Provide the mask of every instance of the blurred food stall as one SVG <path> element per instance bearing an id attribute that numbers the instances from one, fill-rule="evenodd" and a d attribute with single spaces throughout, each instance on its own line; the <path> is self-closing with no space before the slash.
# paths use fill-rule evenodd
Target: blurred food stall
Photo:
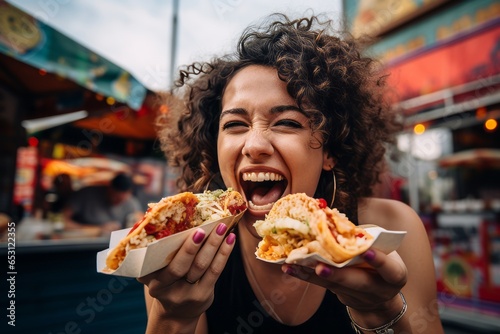
<path id="1" fill-rule="evenodd" d="M 500 264 L 500 131 L 498 124 L 500 115 L 500 3 L 494 0 L 462 1 L 433 0 L 429 1 L 343 1 L 345 15 L 351 31 L 354 35 L 368 34 L 377 38 L 368 51 L 381 57 L 383 69 L 389 73 L 387 80 L 391 89 L 387 97 L 404 122 L 404 129 L 398 137 L 397 148 L 399 162 L 392 162 L 383 182 L 384 195 L 407 202 L 421 215 L 433 247 L 442 319 L 483 330 L 499 332 L 500 328 L 500 283 L 498 279 Z"/>
<path id="2" fill-rule="evenodd" d="M 109 235 L 98 233 L 89 229 L 69 230 L 61 223 L 60 212 L 62 204 L 74 191 L 88 186 L 106 184 L 119 172 L 132 176 L 135 194 L 146 209 L 146 202 L 156 200 L 166 192 L 173 191 L 172 176 L 176 172 L 165 167 L 165 160 L 157 143 L 154 121 L 158 112 L 168 112 L 159 106 L 154 93 L 149 91 L 128 72 L 49 26 L 6 2 L 0 0 L 0 176 L 0 251 L 16 255 L 10 270 L 16 279 L 16 295 L 10 302 L 15 302 L 18 319 L 17 326 L 21 332 L 57 332 L 76 329 L 80 331 L 101 332 L 107 331 L 134 332 L 144 330 L 145 313 L 142 301 L 142 286 L 134 280 L 108 278 L 95 272 L 95 253 L 108 247 Z M 89 321 L 84 312 L 95 311 L 83 302 L 95 297 L 103 310 Z M 5 223 L 14 231 L 7 241 Z M 112 304 L 108 297 L 120 301 Z M 35 275 L 38 279 L 34 285 L 32 279 Z"/>
<path id="3" fill-rule="evenodd" d="M 29 239 L 51 239 L 44 228 L 54 217 L 50 207 L 56 198 L 54 181 L 62 175 L 69 178 L 71 189 L 75 191 L 83 187 L 107 183 L 118 173 L 126 173 L 134 178 L 134 194 L 145 208 L 149 201 L 156 200 L 166 193 L 175 191 L 173 181 L 176 171 L 168 168 L 157 141 L 154 123 L 158 113 L 168 112 L 158 101 L 155 93 L 148 90 L 128 72 L 46 24 L 4 1 L 0 1 L 0 138 L 1 143 L 0 152 L 0 212 L 20 226 L 25 221 L 30 221 L 31 232 L 38 229 L 46 232 L 23 234 Z M 68 232 L 66 237 L 76 239 L 87 235 Z"/>

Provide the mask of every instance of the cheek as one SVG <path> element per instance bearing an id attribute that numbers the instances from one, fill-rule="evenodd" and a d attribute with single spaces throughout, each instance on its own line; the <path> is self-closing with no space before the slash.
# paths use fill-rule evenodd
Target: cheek
<path id="1" fill-rule="evenodd" d="M 225 164 L 231 156 L 233 153 L 229 144 L 228 146 L 228 140 L 225 139 L 224 136 L 219 135 L 218 139 L 217 140 L 217 157 L 220 168 L 222 169 Z"/>
<path id="2" fill-rule="evenodd" d="M 219 167 L 221 175 L 225 184 L 229 187 L 234 185 L 235 173 L 234 169 L 235 163 L 238 158 L 238 150 L 234 144 L 230 144 L 232 142 L 219 136 L 217 144 L 218 160 Z"/>
<path id="3" fill-rule="evenodd" d="M 292 176 L 291 189 L 292 192 L 304 192 L 310 196 L 311 196 L 315 193 L 323 167 L 323 154 L 321 149 L 313 149 L 306 145 L 305 145 L 300 148 L 297 146 L 292 150 L 290 149 L 285 152 L 284 158 Z"/>

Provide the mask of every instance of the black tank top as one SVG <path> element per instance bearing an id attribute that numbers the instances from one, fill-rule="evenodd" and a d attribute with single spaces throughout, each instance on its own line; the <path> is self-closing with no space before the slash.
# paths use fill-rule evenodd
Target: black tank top
<path id="1" fill-rule="evenodd" d="M 244 271 L 239 245 L 237 241 L 228 262 L 215 287 L 215 298 L 213 303 L 206 313 L 208 321 L 209 334 L 305 334 L 326 333 L 330 334 L 337 333 L 343 334 L 348 333 L 354 333 L 350 325 L 350 321 L 347 315 L 345 306 L 339 302 L 336 296 L 330 292 L 326 292 L 322 303 L 315 314 L 306 322 L 297 326 L 289 326 L 281 324 L 272 318 L 261 305 L 253 292 Z"/>

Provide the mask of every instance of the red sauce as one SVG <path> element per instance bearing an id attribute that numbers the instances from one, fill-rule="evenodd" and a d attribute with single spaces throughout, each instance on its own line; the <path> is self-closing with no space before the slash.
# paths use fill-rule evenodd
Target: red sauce
<path id="1" fill-rule="evenodd" d="M 157 239 L 157 240 L 168 236 L 172 234 L 171 231 L 167 230 L 163 230 L 158 232 L 155 234 L 155 239 Z"/>
<path id="2" fill-rule="evenodd" d="M 228 206 L 228 209 L 232 215 L 235 215 L 245 210 L 246 208 L 246 203 L 244 203 L 240 205 L 234 205 Z"/>
<path id="3" fill-rule="evenodd" d="M 129 232 L 128 234 L 130 234 L 132 232 L 143 222 L 144 218 L 140 219 L 142 220 L 137 221 Z"/>
<path id="4" fill-rule="evenodd" d="M 184 217 L 181 221 L 177 222 L 170 218 L 166 221 L 164 229 L 158 231 L 158 225 L 148 224 L 144 227 L 147 234 L 152 235 L 158 240 L 176 233 L 192 228 L 192 220 L 195 214 L 195 209 L 197 202 L 196 200 L 189 200 L 185 205 L 185 213 Z M 246 203 L 239 205 L 234 204 L 228 207 L 228 209 L 233 216 L 243 211 L 247 208 Z M 135 223 L 131 230 L 130 230 L 129 234 L 133 231 L 139 227 L 144 220 L 145 216 L 142 219 Z M 153 209 L 149 207 L 146 213 L 150 212 Z"/>
<path id="5" fill-rule="evenodd" d="M 192 227 L 191 223 L 195 212 L 196 201 L 192 200 L 185 204 L 185 213 L 184 217 L 181 221 L 177 222 L 169 217 L 165 224 L 165 228 L 159 231 L 155 231 L 147 234 L 153 234 L 157 240 L 188 229 Z"/>
<path id="6" fill-rule="evenodd" d="M 157 227 L 153 224 L 150 223 L 145 226 L 145 228 L 146 234 L 150 235 L 155 233 L 157 229 Z"/>

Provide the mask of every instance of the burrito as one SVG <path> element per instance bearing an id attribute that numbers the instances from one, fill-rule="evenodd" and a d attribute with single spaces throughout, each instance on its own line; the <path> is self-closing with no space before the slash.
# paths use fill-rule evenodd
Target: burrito
<path id="1" fill-rule="evenodd" d="M 228 190 L 205 191 L 204 193 L 196 194 L 189 192 L 185 192 L 163 198 L 159 202 L 150 204 L 142 219 L 137 222 L 131 229 L 127 235 L 110 251 L 106 259 L 106 264 L 109 269 L 117 269 L 131 250 L 146 247 L 152 242 L 206 223 L 212 221 L 239 214 L 246 209 L 246 204 L 240 193 L 229 188 Z"/>
<path id="2" fill-rule="evenodd" d="M 288 195 L 278 200 L 263 220 L 259 220 L 254 223 L 254 227 L 261 238 L 256 251 L 256 256 L 261 259 L 274 261 L 285 259 L 292 254 L 299 253 L 303 255 L 317 253 L 326 259 L 338 263 L 342 263 L 366 251 L 371 245 L 373 238 L 367 231 L 351 222 L 345 215 L 334 208 L 329 208 L 325 200 L 312 198 L 303 193 Z"/>

